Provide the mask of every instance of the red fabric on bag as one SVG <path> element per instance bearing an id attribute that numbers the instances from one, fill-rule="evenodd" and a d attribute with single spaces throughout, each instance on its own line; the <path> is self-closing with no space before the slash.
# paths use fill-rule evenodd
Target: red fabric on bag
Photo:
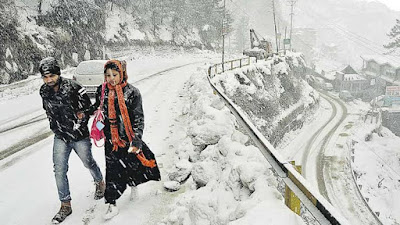
<path id="1" fill-rule="evenodd" d="M 100 147 L 104 145 L 104 142 L 102 145 L 98 145 L 97 142 L 105 138 L 105 136 L 103 130 L 99 130 L 96 125 L 99 121 L 103 123 L 104 125 L 104 116 L 102 110 L 99 109 L 95 111 L 94 116 L 95 116 L 92 124 L 90 136 L 93 140 L 95 145 L 98 147 Z"/>

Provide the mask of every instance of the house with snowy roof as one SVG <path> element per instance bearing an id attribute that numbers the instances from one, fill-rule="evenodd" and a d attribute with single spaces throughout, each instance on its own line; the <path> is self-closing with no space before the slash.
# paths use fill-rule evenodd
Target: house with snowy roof
<path id="1" fill-rule="evenodd" d="M 364 74 L 370 77 L 374 78 L 378 78 L 390 83 L 389 85 L 400 85 L 400 57 L 393 56 L 389 55 L 364 55 L 360 57 L 363 59 L 363 66 L 362 70 Z"/>
<path id="2" fill-rule="evenodd" d="M 389 55 L 381 55 L 378 54 L 374 55 L 362 55 L 363 63 L 362 72 L 367 78 L 371 80 L 371 85 L 374 85 L 375 89 L 376 96 L 383 95 L 386 93 L 386 87 L 391 86 L 400 86 L 400 57 Z"/>
<path id="3" fill-rule="evenodd" d="M 341 71 L 337 71 L 335 77 L 334 86 L 336 90 L 341 91 L 345 90 L 351 92 L 352 96 L 360 98 L 367 99 L 371 98 L 371 93 L 370 95 L 371 89 L 370 80 L 366 78 L 366 77 L 358 73 L 349 65 Z"/>

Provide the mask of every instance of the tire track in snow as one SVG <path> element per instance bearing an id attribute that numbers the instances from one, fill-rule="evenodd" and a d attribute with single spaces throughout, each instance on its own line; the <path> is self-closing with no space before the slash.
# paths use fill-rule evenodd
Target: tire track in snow
<path id="1" fill-rule="evenodd" d="M 318 183 L 318 188 L 320 193 L 330 202 L 331 202 L 327 193 L 323 172 L 326 158 L 325 155 L 325 150 L 329 141 L 330 140 L 337 129 L 347 116 L 347 110 L 346 108 L 342 106 L 342 110 L 343 112 L 340 119 L 335 125 L 323 139 L 322 143 L 321 148 L 317 156 L 316 176 L 319 182 Z M 320 92 L 325 99 L 329 102 L 333 110 L 332 116 L 330 117 L 330 121 L 331 121 L 337 116 L 338 112 L 338 110 L 332 99 L 333 98 L 328 97 L 328 95 L 323 94 Z"/>
<path id="2" fill-rule="evenodd" d="M 32 137 L 19 142 L 11 146 L 0 152 L 0 160 L 2 160 L 16 153 L 29 146 L 41 141 L 46 138 L 53 134 L 53 132 L 52 131 L 48 131 L 46 132 Z"/>
<path id="3" fill-rule="evenodd" d="M 322 182 L 318 182 L 318 187 L 322 195 L 334 206 L 341 209 L 349 210 L 343 202 L 347 201 L 351 202 L 350 214 L 353 214 L 353 218 L 362 224 L 369 224 L 371 225 L 375 224 L 382 225 L 382 223 L 369 206 L 368 204 L 357 187 L 357 184 L 352 175 L 347 176 L 353 172 L 350 166 L 341 165 L 340 167 L 347 170 L 341 172 L 347 177 L 335 176 L 333 173 L 337 172 L 337 168 L 333 165 L 341 162 L 336 156 L 325 156 L 325 151 L 328 144 L 336 131 L 346 118 L 348 115 L 347 108 L 342 101 L 335 99 L 328 95 L 328 101 L 336 102 L 339 105 L 343 112 L 341 119 L 328 135 L 324 139 L 321 152 L 318 156 L 317 166 L 317 170 L 319 174 L 318 177 Z M 336 184 L 340 183 L 344 185 L 343 190 L 337 190 L 342 191 L 350 198 L 341 199 L 332 202 L 335 196 L 331 196 L 331 200 L 327 190 L 327 186 L 330 186 L 331 190 L 336 190 L 332 184 L 333 177 L 336 177 Z M 325 177 L 329 177 L 329 179 L 325 179 Z M 345 164 L 350 162 L 344 162 Z M 346 186 L 348 185 L 353 187 Z"/>
<path id="4" fill-rule="evenodd" d="M 0 128 L 0 134 L 10 131 L 14 129 L 16 129 L 24 126 L 33 124 L 39 122 L 40 122 L 47 119 L 46 115 L 44 114 L 40 114 L 40 115 L 32 117 L 30 120 L 26 120 L 19 123 L 11 126 L 7 126 L 7 125 Z"/>
<path id="5" fill-rule="evenodd" d="M 163 73 L 167 72 L 184 67 L 190 65 L 201 63 L 207 62 L 203 60 L 202 61 L 198 61 L 184 64 L 182 65 L 171 67 L 161 71 L 157 72 L 146 77 L 140 79 L 132 83 L 135 84 L 135 85 L 152 78 L 161 75 L 163 75 Z"/>
<path id="6" fill-rule="evenodd" d="M 333 119 L 336 115 L 336 109 L 332 103 L 328 101 L 331 105 L 334 110 L 334 112 L 332 112 L 330 117 L 328 121 L 323 124 L 312 136 L 310 140 L 308 141 L 304 152 L 302 158 L 302 164 L 304 169 L 303 170 L 303 176 L 305 177 L 307 176 L 307 172 L 306 167 L 309 156 L 311 152 L 311 148 L 314 143 L 321 133 L 326 127 Z"/>

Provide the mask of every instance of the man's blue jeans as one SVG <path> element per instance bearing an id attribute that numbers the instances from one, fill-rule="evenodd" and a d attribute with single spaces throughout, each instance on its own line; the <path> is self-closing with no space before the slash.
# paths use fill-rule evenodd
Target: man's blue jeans
<path id="1" fill-rule="evenodd" d="M 68 166 L 68 161 L 71 152 L 73 148 L 87 169 L 88 168 L 95 182 L 103 181 L 103 177 L 99 167 L 98 166 L 92 155 L 91 148 L 91 143 L 89 137 L 79 141 L 72 141 L 66 142 L 61 139 L 54 137 L 53 154 L 53 160 L 55 177 L 58 190 L 59 198 L 61 202 L 69 202 L 71 199 L 68 180 L 67 176 Z"/>

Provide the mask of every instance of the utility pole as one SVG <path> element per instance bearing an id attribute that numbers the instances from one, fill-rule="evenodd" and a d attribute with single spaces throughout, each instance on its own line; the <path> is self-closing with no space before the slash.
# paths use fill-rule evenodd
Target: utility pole
<path id="1" fill-rule="evenodd" d="M 293 17 L 294 13 L 293 12 L 294 6 L 297 1 L 298 0 L 290 0 L 291 10 L 291 15 L 290 13 L 291 17 L 290 30 L 290 50 L 292 50 L 292 37 L 293 21 Z"/>
<path id="2" fill-rule="evenodd" d="M 287 38 L 286 33 L 287 35 L 287 25 L 285 28 L 285 33 L 283 45 L 284 49 L 284 55 L 286 55 L 286 45 L 285 41 Z"/>
<path id="3" fill-rule="evenodd" d="M 276 24 L 277 28 L 277 35 L 278 45 L 278 49 L 281 49 L 281 37 L 280 28 L 279 19 Z"/>
<path id="4" fill-rule="evenodd" d="M 225 30 L 225 8 L 226 4 L 225 3 L 226 1 L 224 0 L 223 13 L 222 28 L 222 70 L 224 73 L 224 46 Z"/>
<path id="5" fill-rule="evenodd" d="M 274 25 L 275 31 L 276 47 L 277 54 L 279 51 L 278 46 L 277 31 L 276 21 L 275 14 L 275 0 L 272 0 L 273 12 Z"/>

